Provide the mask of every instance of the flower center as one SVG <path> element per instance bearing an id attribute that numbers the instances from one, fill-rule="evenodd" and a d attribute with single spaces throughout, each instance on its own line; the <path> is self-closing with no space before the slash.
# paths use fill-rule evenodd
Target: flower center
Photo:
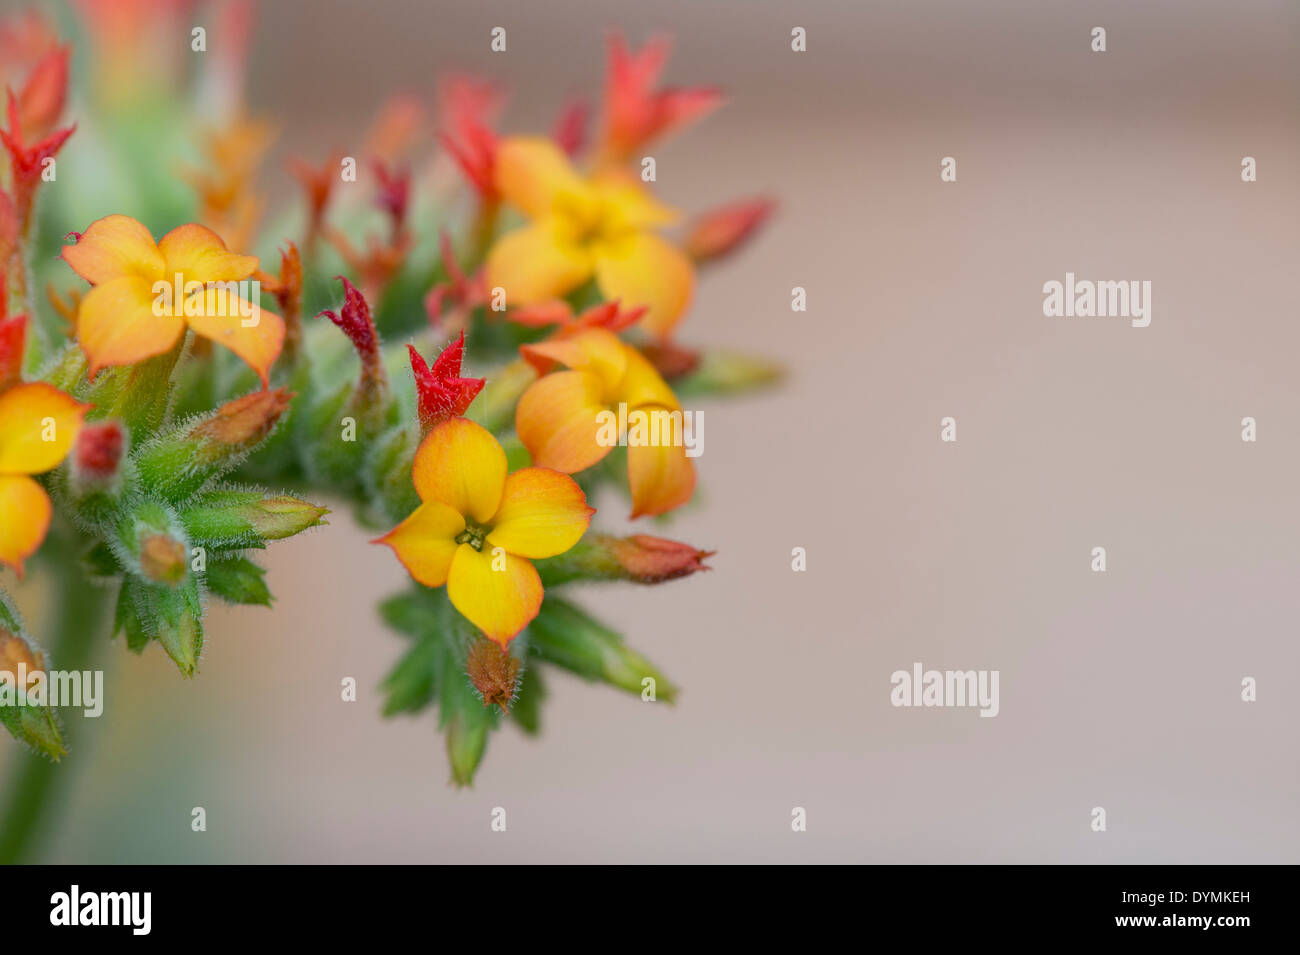
<path id="1" fill-rule="evenodd" d="M 468 544 L 475 550 L 481 552 L 490 529 L 467 521 L 464 530 L 454 538 L 458 544 Z"/>

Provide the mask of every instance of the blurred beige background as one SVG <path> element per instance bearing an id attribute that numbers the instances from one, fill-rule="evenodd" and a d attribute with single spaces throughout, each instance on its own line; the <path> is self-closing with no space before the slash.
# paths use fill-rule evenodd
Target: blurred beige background
<path id="1" fill-rule="evenodd" d="M 619 25 L 638 43 L 656 28 L 677 36 L 670 81 L 724 85 L 732 100 L 719 115 L 657 151 L 663 196 L 690 210 L 754 192 L 776 195 L 782 213 L 758 243 L 705 279 L 681 337 L 784 357 L 791 377 L 779 392 L 709 405 L 702 506 L 683 514 L 665 533 L 719 550 L 712 573 L 663 587 L 599 589 L 585 599 L 685 687 L 674 709 L 555 675 L 539 741 L 508 728 L 495 736 L 473 791 L 451 789 L 435 717 L 381 721 L 376 686 L 405 644 L 376 621 L 375 601 L 403 586 L 403 570 L 340 514 L 328 529 L 269 551 L 275 611 L 215 609 L 201 677 L 186 685 L 160 652 L 138 660 L 113 647 L 107 715 L 83 733 L 68 819 L 48 855 L 55 861 L 713 862 L 1297 862 L 1300 533 L 1296 304 L 1299 8 L 1293 2 L 828 2 L 486 3 L 282 1 L 263 5 L 250 88 L 254 106 L 284 118 L 283 142 L 321 149 L 364 130 L 378 101 L 398 88 L 430 95 L 441 70 L 472 69 L 515 88 L 508 126 L 545 126 L 570 91 L 594 91 L 603 68 L 603 29 Z M 934 668 L 1001 670 L 1001 713 L 891 708 L 889 675 L 916 660 Z M 1070 270 L 1087 279 L 1150 279 L 1153 323 L 1137 330 L 1122 319 L 1045 319 L 1040 287 Z M 488 53 L 488 29 L 507 26 L 509 53 Z M 339 703 L 340 677 L 357 677 L 361 701 Z M 958 183 L 939 183 L 940 157 L 957 157 Z M 1107 27 L 1109 53 L 1089 52 L 1089 30 Z M 791 286 L 808 288 L 808 313 L 790 313 Z M 207 808 L 208 833 L 189 832 L 189 809 Z M 808 53 L 789 51 L 791 26 L 808 29 Z M 957 444 L 939 442 L 939 419 L 957 418 Z M 1258 418 L 1259 442 L 1239 440 L 1241 417 Z M 1107 808 L 1109 832 L 1089 831 L 1091 807 Z M 1240 182 L 1243 155 L 1257 157 L 1259 182 Z M 1242 677 L 1259 680 L 1259 702 L 1239 701 Z M 1090 572 L 1090 550 L 1107 547 L 1109 572 Z M 808 548 L 808 572 L 791 572 L 791 547 Z M 807 807 L 808 832 L 790 832 L 793 806 Z M 508 810 L 509 832 L 489 831 L 494 806 Z"/>

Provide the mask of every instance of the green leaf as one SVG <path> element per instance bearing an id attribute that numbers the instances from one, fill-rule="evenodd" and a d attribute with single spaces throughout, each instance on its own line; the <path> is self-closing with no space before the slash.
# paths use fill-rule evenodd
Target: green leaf
<path id="1" fill-rule="evenodd" d="M 538 615 L 529 627 L 533 650 L 542 660 L 569 670 L 589 681 L 601 681 L 639 695 L 652 689 L 657 700 L 672 702 L 677 690 L 651 662 L 625 645 L 620 635 L 597 621 L 579 607 L 552 595 L 547 595 Z"/>
<path id="2" fill-rule="evenodd" d="M 234 604 L 271 606 L 272 597 L 265 580 L 266 570 L 243 556 L 226 556 L 209 559 L 204 579 L 209 591 L 227 602 Z"/>

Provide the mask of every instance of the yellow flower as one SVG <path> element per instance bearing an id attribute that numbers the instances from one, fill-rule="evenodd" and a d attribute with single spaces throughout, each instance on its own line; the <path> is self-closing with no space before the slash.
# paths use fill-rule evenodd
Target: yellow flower
<path id="1" fill-rule="evenodd" d="M 606 457 L 614 445 L 600 440 L 602 413 L 618 414 L 621 405 L 630 416 L 634 412 L 671 414 L 682 411 L 674 393 L 644 356 L 605 329 L 595 328 L 521 348 L 524 356 L 542 372 L 558 362 L 571 369 L 543 375 L 523 393 L 516 408 L 516 432 L 538 465 L 572 474 L 590 467 Z M 628 444 L 628 475 L 633 504 L 632 517 L 661 514 L 687 502 L 693 494 L 696 481 L 695 468 L 681 443 Z"/>
<path id="2" fill-rule="evenodd" d="M 94 285 L 79 305 L 76 334 L 89 362 L 92 377 L 102 367 L 131 364 L 170 351 L 187 327 L 234 352 L 257 372 L 264 384 L 284 342 L 285 326 L 280 317 L 241 295 L 246 281 L 258 270 L 258 258 L 230 253 L 219 236 L 203 226 L 191 223 L 174 229 L 156 243 L 146 227 L 128 216 L 114 215 L 93 222 L 75 244 L 64 248 L 61 256 L 80 276 Z"/>
<path id="3" fill-rule="evenodd" d="M 457 610 L 491 639 L 504 646 L 537 615 L 544 595 L 540 579 L 530 560 L 560 555 L 575 545 L 586 530 L 594 513 L 578 485 L 567 475 L 541 467 L 528 467 L 507 475 L 506 455 L 494 437 L 481 426 L 462 418 L 452 418 L 433 428 L 417 450 L 413 470 L 414 485 L 423 503 L 409 517 L 377 542 L 391 547 L 413 578 L 429 587 L 447 586 L 448 596 Z"/>
<path id="4" fill-rule="evenodd" d="M 531 223 L 498 239 L 486 262 L 488 288 L 503 287 L 510 306 L 529 306 L 561 297 L 594 277 L 605 299 L 649 308 L 641 326 L 657 335 L 666 336 L 681 318 L 692 296 L 695 269 L 685 254 L 653 231 L 675 221 L 677 214 L 648 196 L 636 182 L 614 172 L 583 179 L 554 142 L 539 138 L 510 138 L 501 142 L 496 159 L 496 185 L 501 195 L 528 216 Z"/>
<path id="5" fill-rule="evenodd" d="M 73 445 L 88 406 L 79 403 L 66 394 L 45 383 L 16 384 L 0 393 L 0 562 L 11 566 L 22 576 L 24 561 L 36 551 L 47 533 L 52 513 L 51 501 L 42 487 L 30 476 L 52 470 L 66 457 Z"/>

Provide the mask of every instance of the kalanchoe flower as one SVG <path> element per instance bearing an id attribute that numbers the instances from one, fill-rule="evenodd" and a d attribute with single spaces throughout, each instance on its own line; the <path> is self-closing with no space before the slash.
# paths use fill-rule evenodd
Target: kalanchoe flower
<path id="1" fill-rule="evenodd" d="M 88 407 L 46 383 L 16 383 L 0 392 L 0 564 L 10 565 L 22 576 L 24 561 L 34 553 L 44 539 L 52 517 L 52 504 L 44 489 L 31 476 L 51 470 L 67 456 L 75 441 Z"/>
<path id="2" fill-rule="evenodd" d="M 316 243 L 321 234 L 325 219 L 325 214 L 331 198 L 335 182 L 339 181 L 340 156 L 332 153 L 321 167 L 315 167 L 303 160 L 295 158 L 289 161 L 289 170 L 301 185 L 306 196 L 308 211 L 308 223 L 303 245 L 309 255 L 314 251 Z"/>
<path id="3" fill-rule="evenodd" d="M 499 198 L 495 181 L 495 168 L 498 139 L 492 128 L 492 122 L 504 99 L 492 84 L 464 76 L 453 76 L 445 79 L 440 95 L 439 139 L 483 201 L 492 205 Z"/>
<path id="4" fill-rule="evenodd" d="M 485 379 L 460 377 L 464 348 L 464 332 L 455 341 L 444 349 L 430 367 L 419 354 L 413 345 L 408 346 L 418 397 L 418 413 L 422 429 L 425 434 L 436 425 L 449 418 L 463 416 L 484 385 Z"/>
<path id="5" fill-rule="evenodd" d="M 289 241 L 286 248 L 281 250 L 281 268 L 278 276 L 267 275 L 259 270 L 257 274 L 264 291 L 270 292 L 276 299 L 285 328 L 284 351 L 291 357 L 296 354 L 301 344 L 301 330 L 303 282 L 303 265 L 297 246 Z"/>
<path id="6" fill-rule="evenodd" d="M 472 684 L 482 697 L 484 706 L 498 705 L 504 713 L 509 713 L 509 706 L 517 692 L 521 665 L 521 661 L 495 642 L 484 638 L 474 642 L 468 650 L 466 664 L 466 672 Z"/>
<path id="7" fill-rule="evenodd" d="M 339 312 L 328 310 L 322 311 L 316 318 L 327 318 L 340 328 L 352 343 L 361 361 L 362 369 L 360 394 L 377 397 L 386 389 L 386 375 L 384 370 L 377 331 L 369 305 L 364 295 L 344 276 L 336 276 L 344 285 L 345 301 Z"/>
<path id="8" fill-rule="evenodd" d="M 17 97 L 21 127 L 28 136 L 40 138 L 52 132 L 62 113 L 67 99 L 69 48 L 65 46 L 51 49 L 36 64 Z"/>
<path id="9" fill-rule="evenodd" d="M 562 297 L 594 277 L 604 299 L 649 306 L 642 326 L 656 335 L 666 336 L 680 320 L 693 294 L 694 267 L 684 253 L 653 231 L 676 221 L 677 213 L 653 200 L 635 181 L 619 175 L 606 175 L 585 179 L 576 172 L 563 152 L 551 141 L 538 138 L 513 138 L 503 141 L 497 155 L 496 181 L 501 194 L 529 217 L 531 224 L 502 236 L 491 249 L 487 263 L 487 286 L 504 288 L 509 306 L 529 306 Z"/>
<path id="10" fill-rule="evenodd" d="M 555 124 L 552 137 L 559 147 L 571 158 L 576 157 L 581 151 L 585 143 L 590 110 L 587 102 L 583 100 L 573 100 L 564 107 Z"/>
<path id="11" fill-rule="evenodd" d="M 74 126 L 55 131 L 30 144 L 26 140 L 17 99 L 10 90 L 7 101 L 8 129 L 0 129 L 0 141 L 9 154 L 13 180 L 13 203 L 16 216 L 22 230 L 30 220 L 33 201 L 47 161 L 55 156 L 75 130 Z"/>
<path id="12" fill-rule="evenodd" d="M 713 261 L 731 254 L 753 237 L 775 210 L 775 203 L 769 199 L 759 198 L 734 202 L 708 211 L 697 218 L 689 227 L 684 245 L 686 253 L 697 263 Z"/>
<path id="13" fill-rule="evenodd" d="M 672 89 L 654 89 L 671 51 L 671 42 L 665 37 L 653 37 L 639 53 L 630 52 L 621 33 L 611 33 L 608 42 L 608 72 L 606 85 L 602 156 L 607 162 L 621 163 L 652 141 L 701 118 L 722 103 L 722 93 L 712 88 Z"/>
<path id="14" fill-rule="evenodd" d="M 424 306 L 431 325 L 436 329 L 448 332 L 462 330 L 470 312 L 486 303 L 488 299 L 487 287 L 482 269 L 475 273 L 473 277 L 467 277 L 457 262 L 450 235 L 445 229 L 440 232 L 440 252 L 447 281 L 433 286 L 424 298 Z M 452 307 L 448 315 L 448 303 Z"/>
<path id="15" fill-rule="evenodd" d="M 410 172 L 408 168 L 393 169 L 385 162 L 375 161 L 374 168 L 379 184 L 375 200 L 377 206 L 390 217 L 395 242 L 405 229 L 410 196 Z"/>
<path id="16" fill-rule="evenodd" d="M 637 351 L 606 330 L 593 327 L 570 337 L 523 346 L 520 352 L 543 373 L 558 363 L 571 370 L 545 374 L 523 393 L 516 410 L 516 431 L 538 465 L 576 474 L 602 460 L 613 448 L 599 440 L 601 412 L 616 412 L 624 404 L 629 415 L 634 412 L 681 412 L 676 396 L 648 361 Z M 633 504 L 632 517 L 665 513 L 689 501 L 696 483 L 695 469 L 683 446 L 662 442 L 656 445 L 632 444 L 628 447 L 628 475 Z"/>
<path id="17" fill-rule="evenodd" d="M 428 587 L 447 586 L 448 597 L 457 610 L 488 637 L 504 647 L 536 616 L 542 604 L 542 585 L 531 560 L 555 556 L 571 548 L 584 534 L 594 513 L 578 485 L 566 475 L 546 468 L 530 467 L 508 474 L 505 453 L 491 433 L 464 418 L 453 418 L 435 427 L 421 444 L 414 459 L 413 480 L 423 505 L 377 542 L 392 548 L 414 579 Z"/>
<path id="18" fill-rule="evenodd" d="M 255 274 L 259 259 L 230 252 L 217 234 L 198 224 L 181 225 L 156 242 L 144 226 L 129 216 L 113 215 L 93 222 L 74 244 L 63 248 L 62 257 L 79 275 L 94 286 L 80 303 L 76 334 L 90 365 L 90 375 L 104 367 L 132 364 L 173 349 L 187 328 L 231 350 L 253 368 L 265 384 L 284 343 L 285 325 L 280 316 L 241 296 L 238 285 Z"/>

